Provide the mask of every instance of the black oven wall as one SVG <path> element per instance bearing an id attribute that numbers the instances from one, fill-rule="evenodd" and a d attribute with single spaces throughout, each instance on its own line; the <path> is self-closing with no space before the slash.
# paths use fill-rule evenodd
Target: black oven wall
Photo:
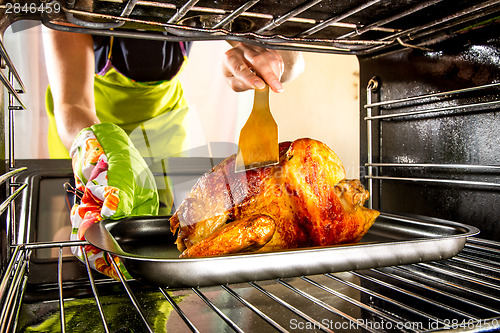
<path id="1" fill-rule="evenodd" d="M 372 108 L 372 115 L 394 114 L 419 111 L 423 112 L 411 115 L 382 118 L 372 120 L 373 163 L 383 163 L 373 166 L 373 207 L 383 211 L 430 216 L 473 225 L 481 229 L 481 238 L 500 240 L 500 204 L 500 87 L 494 83 L 500 82 L 500 39 L 493 34 L 481 33 L 481 37 L 477 34 L 432 47 L 432 51 L 409 49 L 360 59 L 361 165 L 368 162 L 366 107 L 367 97 L 366 87 L 371 77 L 377 77 L 379 90 L 371 94 L 372 103 L 493 84 L 479 90 L 422 99 L 418 99 Z M 471 43 L 469 38 L 476 38 L 477 42 Z M 432 109 L 436 112 L 424 112 Z"/>

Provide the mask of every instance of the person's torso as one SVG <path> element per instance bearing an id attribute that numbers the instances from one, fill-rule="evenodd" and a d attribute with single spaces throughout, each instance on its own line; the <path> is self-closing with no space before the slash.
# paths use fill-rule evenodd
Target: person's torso
<path id="1" fill-rule="evenodd" d="M 99 74 L 106 69 L 108 58 L 111 58 L 112 65 L 123 75 L 137 82 L 166 81 L 171 80 L 180 70 L 190 49 L 191 42 L 175 42 L 152 40 L 146 40 L 127 38 L 113 37 L 113 43 L 110 36 L 93 36 L 94 43 L 95 63 L 95 72 Z"/>

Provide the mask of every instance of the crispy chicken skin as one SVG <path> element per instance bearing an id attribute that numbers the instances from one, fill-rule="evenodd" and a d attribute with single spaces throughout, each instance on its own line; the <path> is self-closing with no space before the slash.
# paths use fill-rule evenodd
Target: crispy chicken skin
<path id="1" fill-rule="evenodd" d="M 239 173 L 235 173 L 235 154 L 229 157 L 200 178 L 170 220 L 171 231 L 177 234 L 176 244 L 183 257 L 199 257 L 253 251 L 269 251 L 302 247 L 331 245 L 358 241 L 368 230 L 380 213 L 364 207 L 364 202 L 369 198 L 369 194 L 358 180 L 347 180 L 344 168 L 339 158 L 333 151 L 320 141 L 305 138 L 280 144 L 280 159 L 278 165 Z"/>
<path id="2" fill-rule="evenodd" d="M 228 223 L 206 238 L 185 250 L 180 257 L 194 257 L 209 256 L 253 251 L 258 249 L 265 245 L 272 237 L 275 231 L 275 224 L 273 219 L 266 215 L 253 215 Z"/>

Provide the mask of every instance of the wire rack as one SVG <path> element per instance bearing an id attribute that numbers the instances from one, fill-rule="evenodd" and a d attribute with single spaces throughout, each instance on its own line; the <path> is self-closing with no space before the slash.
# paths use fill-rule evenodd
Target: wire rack
<path id="1" fill-rule="evenodd" d="M 286 1 L 275 2 L 270 0 L 224 1 L 191 0 L 187 1 L 106 0 L 84 1 L 48 1 L 40 2 L 42 10 L 29 12 L 31 1 L 39 7 L 39 2 L 31 0 L 24 11 L 21 5 L 16 12 L 7 2 L 0 9 L 8 10 L 17 19 L 27 18 L 40 20 L 48 27 L 59 30 L 137 38 L 169 40 L 173 41 L 216 40 L 242 41 L 274 48 L 345 54 L 367 55 L 395 48 L 415 48 L 425 50 L 439 42 L 496 22 L 500 11 L 500 0 L 472 1 L 435 0 L 429 1 L 409 0 L 331 1 L 326 0 Z"/>
<path id="2" fill-rule="evenodd" d="M 494 165 L 447 163 L 407 163 L 383 162 L 380 156 L 378 162 L 374 156 L 382 154 L 376 151 L 381 149 L 383 138 L 382 130 L 378 135 L 373 134 L 382 123 L 401 120 L 407 123 L 420 117 L 450 117 L 466 113 L 471 114 L 483 114 L 488 113 L 495 114 L 500 106 L 500 83 L 494 83 L 453 90 L 377 102 L 371 101 L 375 91 L 380 88 L 378 78 L 372 78 L 368 84 L 365 109 L 366 113 L 364 120 L 367 125 L 366 162 L 368 186 L 370 193 L 374 193 L 374 181 L 387 181 L 420 183 L 475 187 L 488 189 L 499 190 L 500 186 L 497 175 L 500 171 L 500 166 Z M 463 102 L 458 102 L 462 96 L 475 93 L 481 94 L 481 99 L 467 100 Z M 444 176 L 436 177 L 424 177 L 430 174 L 430 170 L 438 170 L 445 171 Z M 423 170 L 423 176 L 419 177 L 409 172 L 416 169 Z M 436 106 L 442 99 L 452 99 L 453 103 L 446 103 Z M 481 172 L 481 179 L 471 179 L 470 175 Z M 397 173 L 402 170 L 406 171 L 405 177 Z M 455 176 L 458 170 L 462 174 L 460 179 Z M 369 206 L 373 207 L 373 196 L 369 201 Z M 487 174 L 494 175 L 488 178 Z"/>
<path id="3" fill-rule="evenodd" d="M 500 243 L 471 237 L 462 252 L 454 258 L 442 261 L 357 271 L 254 282 L 232 285 L 186 289 L 144 288 L 133 281 L 101 279 L 97 280 L 86 262 L 88 279 L 76 285 L 74 281 L 63 282 L 64 262 L 62 255 L 58 258 L 57 285 L 38 285 L 28 292 L 49 294 L 56 291 L 57 298 L 44 301 L 43 306 L 50 308 L 46 316 L 32 322 L 28 320 L 34 304 L 23 303 L 31 252 L 40 247 L 62 248 L 69 246 L 83 246 L 84 242 L 27 244 L 16 247 L 12 260 L 1 284 L 2 302 L 1 332 L 15 331 L 16 325 L 15 318 L 19 318 L 21 324 L 28 322 L 34 326 L 49 319 L 62 332 L 75 330 L 73 318 L 75 303 L 84 303 L 85 318 L 99 318 L 91 322 L 98 327 L 80 327 L 79 331 L 94 329 L 110 332 L 118 331 L 123 327 L 139 327 L 139 331 L 156 332 L 171 329 L 177 331 L 220 331 L 253 332 L 257 330 L 287 332 L 298 330 L 333 332 L 337 331 L 368 332 L 424 332 L 449 329 L 486 331 L 500 328 Z M 117 306 L 109 301 L 109 290 L 113 290 L 113 294 L 128 319 L 118 322 L 109 308 Z M 72 289 L 86 285 L 91 292 L 82 299 L 73 297 Z M 159 316 L 167 316 L 166 320 L 158 324 Z"/>

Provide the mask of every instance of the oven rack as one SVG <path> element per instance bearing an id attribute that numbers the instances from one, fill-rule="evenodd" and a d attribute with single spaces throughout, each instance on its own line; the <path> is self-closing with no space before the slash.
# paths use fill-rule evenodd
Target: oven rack
<path id="1" fill-rule="evenodd" d="M 158 295 L 161 300 L 158 306 L 170 307 L 175 330 L 198 332 L 206 328 L 216 331 L 232 330 L 240 332 L 257 330 L 287 332 L 303 327 L 313 328 L 318 331 L 330 332 L 349 327 L 354 331 L 382 332 L 386 331 L 409 332 L 425 332 L 452 329 L 459 331 L 490 331 L 500 328 L 500 243 L 472 237 L 468 239 L 463 251 L 453 258 L 442 261 L 311 276 L 199 288 L 183 289 L 151 288 L 148 292 Z M 0 287 L 2 302 L 0 332 L 15 332 L 17 319 L 23 319 L 23 295 L 27 294 L 26 287 L 29 272 L 30 256 L 36 248 L 59 248 L 57 285 L 37 286 L 43 293 L 57 292 L 58 296 L 50 302 L 54 307 L 52 313 L 57 317 L 61 332 L 67 332 L 65 310 L 76 300 L 71 296 L 67 296 L 75 284 L 63 281 L 64 261 L 61 254 L 64 247 L 86 245 L 84 241 L 83 242 L 37 243 L 18 245 Z M 104 332 L 116 331 L 117 326 L 106 317 L 108 303 L 102 301 L 100 293 L 110 289 L 121 295 L 126 295 L 127 303 L 119 306 L 132 308 L 144 331 L 155 332 L 154 325 L 146 307 L 141 301 L 144 290 L 132 281 L 125 281 L 121 274 L 120 282 L 109 279 L 97 280 L 86 261 L 88 280 L 84 283 L 91 292 L 87 297 L 91 304 L 88 312 L 100 319 Z"/>
<path id="2" fill-rule="evenodd" d="M 7 52 L 2 42 L 0 40 L 0 68 L 6 70 L 7 74 L 6 76 L 4 72 L 5 71 L 0 69 L 0 81 L 6 89 L 8 93 L 8 109 L 9 113 L 8 118 L 8 138 L 9 142 L 8 151 L 8 164 L 11 171 L 15 169 L 14 148 L 14 111 L 26 110 L 27 108 L 20 96 L 20 94 L 26 93 L 26 88 Z"/>
<path id="3" fill-rule="evenodd" d="M 9 195 L 0 205 L 0 217 L 8 210 L 8 217 L 5 218 L 5 225 L 2 229 L 2 235 L 0 239 L 3 247 L 0 257 L 3 256 L 3 260 L 0 264 L 0 268 L 9 261 L 11 253 L 10 252 L 11 245 L 15 243 L 15 238 L 18 233 L 14 208 L 15 200 L 22 192 L 27 187 L 27 183 L 17 183 L 12 179 L 18 174 L 26 170 L 26 167 L 16 168 L 14 152 L 15 151 L 14 140 L 14 112 L 22 110 L 26 110 L 26 106 L 19 95 L 26 93 L 26 88 L 6 50 L 2 42 L 0 40 L 0 81 L 7 92 L 7 97 L 8 123 L 7 137 L 8 143 L 7 151 L 6 172 L 0 176 L 0 185 L 7 187 L 6 193 Z"/>
<path id="4" fill-rule="evenodd" d="M 466 112 L 473 113 L 498 112 L 500 105 L 500 83 L 494 83 L 469 87 L 461 89 L 452 90 L 377 102 L 371 100 L 381 87 L 377 77 L 373 77 L 368 83 L 366 91 L 366 103 L 363 107 L 366 111 L 366 116 L 362 119 L 366 122 L 367 140 L 366 144 L 367 150 L 366 177 L 370 193 L 374 193 L 374 180 L 385 181 L 400 181 L 421 183 L 444 184 L 491 189 L 496 191 L 500 190 L 500 183 L 495 177 L 492 181 L 467 179 L 462 175 L 463 179 L 451 178 L 449 172 L 447 178 L 407 177 L 401 177 L 384 174 L 384 168 L 392 170 L 398 169 L 413 170 L 437 170 L 456 171 L 466 174 L 478 173 L 500 175 L 500 165 L 461 164 L 419 163 L 400 163 L 375 161 L 376 147 L 381 148 L 382 134 L 374 135 L 375 130 L 380 132 L 380 122 L 404 119 L 414 119 L 419 116 L 432 116 L 439 117 L 444 115 L 448 116 Z M 457 99 L 465 94 L 481 93 L 483 97 L 491 95 L 487 100 L 476 100 L 457 105 L 449 104 L 437 107 L 428 107 L 434 103 L 438 103 L 444 99 L 453 98 Z M 368 205 L 373 208 L 373 197 L 370 197 Z M 424 108 L 419 109 L 417 104 L 423 104 Z M 403 112 L 398 112 L 398 108 L 404 108 Z"/>
<path id="5" fill-rule="evenodd" d="M 68 1 L 55 0 L 45 3 L 52 9 L 42 11 L 38 19 L 50 28 L 59 30 L 126 37 L 178 41 L 217 40 L 239 41 L 279 49 L 345 54 L 366 55 L 401 47 L 428 50 L 436 43 L 488 24 L 497 17 L 500 10 L 500 0 L 454 2 L 450 0 L 414 0 L 389 2 L 382 0 L 333 2 L 324 0 L 307 0 L 276 3 L 268 0 L 228 1 L 217 2 L 198 0 L 176 1 L 120 0 Z M 19 13 L 17 19 L 23 19 L 23 13 Z"/>

